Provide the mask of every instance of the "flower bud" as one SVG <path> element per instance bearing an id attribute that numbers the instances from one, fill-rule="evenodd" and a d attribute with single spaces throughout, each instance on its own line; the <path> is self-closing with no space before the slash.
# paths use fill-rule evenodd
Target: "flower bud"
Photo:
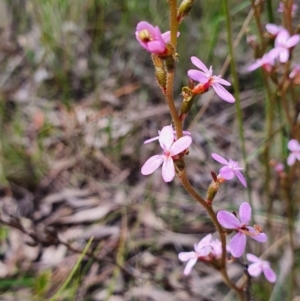
<path id="1" fill-rule="evenodd" d="M 190 88 L 185 86 L 185 87 L 182 88 L 182 92 L 183 100 L 180 109 L 180 118 L 182 121 L 189 112 L 193 104 L 194 94 L 193 94 L 191 89 Z"/>
<path id="2" fill-rule="evenodd" d="M 184 18 L 190 13 L 194 0 L 183 0 L 180 5 L 178 9 L 177 16 L 177 20 L 180 24 Z"/>
<path id="3" fill-rule="evenodd" d="M 209 186 L 208 191 L 207 189 L 206 202 L 210 205 L 211 205 L 219 189 L 220 185 L 220 184 L 218 180 L 217 176 L 215 172 L 211 171 L 211 174 L 213 179 L 210 185 Z"/>
<path id="4" fill-rule="evenodd" d="M 168 43 L 166 48 L 167 50 L 164 55 L 159 55 L 160 59 L 161 59 L 164 61 L 167 72 L 174 72 L 177 58 L 177 54 L 176 54 L 173 46 L 169 43 Z"/>
<path id="5" fill-rule="evenodd" d="M 163 91 L 164 93 L 166 90 L 166 80 L 167 76 L 166 75 L 166 71 L 162 60 L 156 55 L 152 55 L 152 59 L 155 69 L 155 74 L 157 81 L 159 85 Z"/>

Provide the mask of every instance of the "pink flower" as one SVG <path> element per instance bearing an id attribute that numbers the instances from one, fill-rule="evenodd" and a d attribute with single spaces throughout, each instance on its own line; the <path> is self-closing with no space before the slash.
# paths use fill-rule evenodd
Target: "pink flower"
<path id="1" fill-rule="evenodd" d="M 262 67 L 268 72 L 270 72 L 271 71 L 274 64 L 274 61 L 276 56 L 269 53 L 268 53 L 263 56 L 263 57 L 258 59 L 246 69 L 251 72 L 252 71 L 260 67 Z"/>
<path id="2" fill-rule="evenodd" d="M 281 163 L 275 163 L 274 168 L 275 171 L 280 174 L 281 173 L 284 171 L 284 165 Z"/>
<path id="3" fill-rule="evenodd" d="M 284 63 L 288 61 L 290 53 L 289 49 L 293 47 L 300 42 L 300 35 L 296 35 L 290 36 L 289 32 L 287 30 L 283 29 L 278 33 L 278 34 L 275 40 L 275 47 L 268 53 L 272 56 L 275 57 L 279 57 L 279 62 Z"/>
<path id="4" fill-rule="evenodd" d="M 192 93 L 199 94 L 198 89 L 202 93 L 209 89 L 211 86 L 215 91 L 219 97 L 228 102 L 233 103 L 236 101 L 232 94 L 229 93 L 222 85 L 228 86 L 232 85 L 227 81 L 222 79 L 220 75 L 218 76 L 213 75 L 212 65 L 209 70 L 201 60 L 194 56 L 191 59 L 192 63 L 202 71 L 192 69 L 188 71 L 188 76 L 192 79 L 200 83 L 194 89 Z"/>
<path id="5" fill-rule="evenodd" d="M 173 159 L 173 157 L 179 154 L 188 148 L 192 142 L 192 138 L 189 136 L 185 136 L 180 138 L 174 142 L 174 132 L 172 126 L 165 126 L 161 131 L 159 137 L 159 141 L 162 148 L 164 152 L 164 154 L 152 156 L 146 161 L 142 167 L 141 172 L 144 175 L 148 175 L 152 173 L 163 163 L 162 170 L 162 176 L 165 182 L 169 182 L 172 181 L 175 175 L 175 169 Z"/>
<path id="6" fill-rule="evenodd" d="M 247 257 L 248 261 L 253 262 L 253 263 L 249 265 L 248 269 L 248 273 L 253 277 L 257 277 L 263 272 L 267 280 L 272 283 L 276 282 L 277 277 L 276 275 L 270 266 L 270 264 L 268 261 L 264 261 L 252 254 L 247 254 Z"/>
<path id="7" fill-rule="evenodd" d="M 213 159 L 222 164 L 225 165 L 225 166 L 221 168 L 219 172 L 221 177 L 226 180 L 230 180 L 236 175 L 239 180 L 244 187 L 247 187 L 247 184 L 245 179 L 240 170 L 243 170 L 243 168 L 239 167 L 239 163 L 230 159 L 228 162 L 226 159 L 219 155 L 215 153 L 212 154 Z"/>
<path id="8" fill-rule="evenodd" d="M 288 148 L 291 152 L 287 159 L 287 164 L 290 166 L 294 164 L 296 160 L 299 160 L 300 162 L 300 145 L 298 141 L 294 139 L 293 139 L 288 142 Z"/>
<path id="9" fill-rule="evenodd" d="M 156 54 L 163 54 L 166 50 L 166 43 L 170 41 L 170 35 L 169 33 L 165 33 L 165 39 L 167 40 L 164 40 L 163 36 L 160 31 L 159 27 L 155 27 L 148 23 L 149 22 L 142 21 L 137 24 L 136 30 L 135 34 L 138 41 L 148 52 Z"/>
<path id="10" fill-rule="evenodd" d="M 196 251 L 186 252 L 180 252 L 178 255 L 179 260 L 183 262 L 187 262 L 187 264 L 184 270 L 184 275 L 186 275 L 190 274 L 192 268 L 196 263 L 199 260 L 207 262 L 207 261 L 211 261 L 214 259 L 219 259 L 221 256 L 222 252 L 222 248 L 221 243 L 218 239 L 214 240 L 212 240 L 212 235 L 208 234 L 197 244 L 194 245 L 194 250 Z"/>
<path id="11" fill-rule="evenodd" d="M 280 2 L 278 7 L 277 12 L 284 12 L 285 10 L 285 6 L 283 2 Z M 297 4 L 292 4 L 292 16 L 294 16 L 298 7 Z"/>
<path id="12" fill-rule="evenodd" d="M 247 44 L 248 44 L 254 49 L 258 48 L 257 47 L 257 40 L 256 36 L 252 35 L 248 35 L 246 39 Z"/>
<path id="13" fill-rule="evenodd" d="M 222 255 L 222 244 L 220 240 L 218 239 L 214 239 L 216 240 L 211 240 L 210 245 L 209 243 L 209 247 L 211 247 L 212 248 L 211 253 L 215 259 L 220 259 Z"/>
<path id="14" fill-rule="evenodd" d="M 293 68 L 289 75 L 289 77 L 293 82 L 295 84 L 300 84 L 300 64 L 295 64 Z"/>
<path id="15" fill-rule="evenodd" d="M 260 232 L 260 229 L 255 228 L 248 226 L 248 224 L 251 218 L 252 209 L 248 203 L 245 202 L 240 205 L 239 212 L 240 220 L 232 213 L 228 211 L 224 210 L 218 211 L 217 218 L 219 222 L 223 227 L 228 229 L 232 229 L 239 232 L 233 236 L 230 241 L 229 246 L 231 254 L 235 257 L 240 257 L 244 252 L 246 244 L 246 236 L 249 236 L 255 240 L 261 242 L 267 241 L 267 237 L 266 234 Z"/>
<path id="16" fill-rule="evenodd" d="M 148 139 L 149 140 L 144 141 L 144 144 L 147 144 L 156 140 L 158 140 L 160 135 L 161 131 L 158 131 L 158 136 Z M 174 141 L 177 140 L 176 137 L 176 132 L 173 128 L 171 124 L 170 126 L 172 127 L 174 136 Z M 191 136 L 191 133 L 187 131 L 183 131 L 183 135 L 184 135 L 187 136 L 185 135 Z"/>
<path id="17" fill-rule="evenodd" d="M 278 26 L 274 24 L 269 24 L 271 23 L 267 24 L 266 23 L 266 28 L 268 32 L 274 36 L 278 36 L 277 35 L 280 31 L 284 29 L 282 26 Z"/>
<path id="18" fill-rule="evenodd" d="M 149 23 L 145 21 L 140 21 L 137 25 L 135 34 L 138 41 L 144 49 L 151 53 L 160 55 L 165 54 L 167 53 L 167 49 L 166 44 L 170 42 L 170 31 L 161 34 L 160 30 L 158 26 L 154 27 Z M 178 37 L 180 33 L 178 31 L 177 35 Z"/>

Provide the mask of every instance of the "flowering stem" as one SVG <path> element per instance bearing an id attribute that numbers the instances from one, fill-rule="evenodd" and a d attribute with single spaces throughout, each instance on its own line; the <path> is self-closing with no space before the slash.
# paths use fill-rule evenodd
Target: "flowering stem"
<path id="1" fill-rule="evenodd" d="M 231 282 L 227 273 L 226 264 L 227 259 L 226 256 L 226 235 L 222 227 L 218 221 L 215 213 L 213 209 L 195 190 L 190 183 L 187 177 L 185 169 L 180 176 L 182 184 L 188 193 L 205 208 L 207 212 L 215 226 L 220 236 L 221 241 L 222 245 L 222 251 L 221 264 L 220 271 L 223 277 L 224 281 L 228 286 L 236 291 L 241 301 L 244 301 L 244 298 L 242 288 L 238 288 L 235 284 Z M 170 109 L 176 132 L 177 139 L 183 136 L 182 127 L 182 123 L 180 119 L 175 105 L 173 93 L 174 80 L 175 76 L 175 68 L 171 70 L 167 70 L 167 79 L 165 97 L 167 103 Z M 170 20 L 171 42 L 174 48 L 174 54 L 176 53 L 177 35 L 178 26 L 177 13 L 177 0 L 168 0 L 170 12 Z"/>
<path id="2" fill-rule="evenodd" d="M 238 295 L 240 301 L 244 301 L 245 300 L 243 290 L 232 283 L 229 278 L 227 273 L 226 268 L 222 268 L 220 271 L 221 275 L 222 274 L 224 282 L 225 282 L 228 287 L 236 291 Z"/>
<path id="3" fill-rule="evenodd" d="M 185 169 L 181 175 L 180 179 L 182 183 L 182 184 L 186 190 L 190 195 L 193 198 L 201 204 L 206 210 L 217 230 L 220 236 L 220 238 L 222 245 L 222 252 L 220 272 L 222 274 L 224 282 L 225 282 L 228 287 L 236 291 L 238 295 L 240 300 L 243 301 L 244 299 L 242 288 L 237 287 L 234 283 L 232 283 L 227 273 L 226 265 L 227 261 L 226 254 L 227 250 L 226 249 L 226 235 L 222 227 L 218 221 L 215 213 L 213 209 L 195 190 L 190 183 L 187 177 Z"/>

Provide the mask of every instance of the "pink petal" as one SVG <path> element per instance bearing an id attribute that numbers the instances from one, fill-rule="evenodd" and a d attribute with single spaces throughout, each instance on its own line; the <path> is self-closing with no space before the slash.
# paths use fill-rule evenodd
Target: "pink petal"
<path id="1" fill-rule="evenodd" d="M 232 94 L 231 94 L 223 87 L 219 84 L 217 83 L 215 83 L 211 85 L 215 91 L 220 98 L 230 103 L 234 103 L 235 101 L 235 99 Z"/>
<path id="2" fill-rule="evenodd" d="M 175 175 L 175 170 L 173 160 L 173 159 L 169 157 L 165 159 L 162 168 L 162 176 L 165 182 L 170 182 L 174 179 Z"/>
<path id="3" fill-rule="evenodd" d="M 153 41 L 147 43 L 148 51 L 155 54 L 160 54 L 164 52 L 166 48 L 165 44 L 159 41 L 155 41 L 157 40 Z"/>
<path id="4" fill-rule="evenodd" d="M 219 79 L 215 79 L 215 82 L 219 84 L 227 86 L 231 86 L 231 83 L 221 78 L 217 78 Z"/>
<path id="5" fill-rule="evenodd" d="M 163 39 L 165 43 L 169 43 L 171 38 L 170 31 L 168 31 L 160 35 L 162 36 L 162 40 Z M 180 33 L 181 32 L 177 32 L 177 37 L 179 37 Z"/>
<path id="6" fill-rule="evenodd" d="M 155 28 L 155 39 L 165 46 L 165 43 L 162 37 L 162 35 L 159 27 L 157 25 Z"/>
<path id="7" fill-rule="evenodd" d="M 179 260 L 183 262 L 185 262 L 191 259 L 193 259 L 197 258 L 197 254 L 196 253 L 192 251 L 193 252 L 180 252 L 178 255 Z"/>
<path id="8" fill-rule="evenodd" d="M 237 234 L 233 236 L 233 237 L 230 241 L 230 250 L 232 255 L 237 258 L 241 256 L 244 252 L 246 244 L 246 235 L 242 233 L 237 233 Z"/>
<path id="9" fill-rule="evenodd" d="M 140 33 L 136 32 L 136 38 L 140 44 L 144 49 L 148 51 L 147 43 L 144 42 L 140 39 L 139 34 Z"/>
<path id="10" fill-rule="evenodd" d="M 152 173 L 161 165 L 164 160 L 164 156 L 162 155 L 157 155 L 150 157 L 144 164 L 141 169 L 141 173 L 144 175 L 148 175 Z"/>
<path id="11" fill-rule="evenodd" d="M 226 159 L 219 155 L 215 153 L 211 153 L 213 154 L 211 155 L 213 159 L 222 164 L 226 165 L 230 164 L 229 163 Z"/>
<path id="12" fill-rule="evenodd" d="M 222 178 L 227 179 L 225 180 L 230 180 L 234 177 L 234 173 L 231 167 L 227 166 L 225 166 L 221 168 L 219 172 Z"/>
<path id="13" fill-rule="evenodd" d="M 246 202 L 244 202 L 240 205 L 239 210 L 239 216 L 242 224 L 247 226 L 251 218 L 252 211 L 251 206 Z"/>
<path id="14" fill-rule="evenodd" d="M 300 36 L 298 35 L 293 35 L 286 43 L 286 47 L 289 48 L 293 47 L 294 46 L 299 43 L 300 40 Z"/>
<path id="15" fill-rule="evenodd" d="M 260 233 L 258 234 L 253 236 L 249 236 L 253 239 L 259 242 L 266 242 L 268 239 L 266 234 L 264 233 Z M 247 227 L 249 231 L 250 232 L 254 233 L 256 232 L 254 228 L 249 226 Z"/>
<path id="16" fill-rule="evenodd" d="M 281 29 L 282 31 L 282 27 L 280 26 L 278 26 L 274 24 L 267 24 L 266 27 L 267 31 L 272 34 L 275 35 L 277 35 L 280 31 Z"/>
<path id="17" fill-rule="evenodd" d="M 287 160 L 287 164 L 290 166 L 291 166 L 295 163 L 296 159 L 296 157 L 294 153 L 292 153 L 288 156 Z"/>
<path id="18" fill-rule="evenodd" d="M 187 135 L 191 136 L 191 133 L 187 131 L 183 131 L 183 135 Z"/>
<path id="19" fill-rule="evenodd" d="M 267 241 L 268 239 L 267 235 L 265 233 L 261 233 L 255 236 L 251 236 L 251 238 L 259 242 L 262 242 L 263 243 Z"/>
<path id="20" fill-rule="evenodd" d="M 247 260 L 254 263 L 257 262 L 261 262 L 261 259 L 256 256 L 252 254 L 249 253 L 245 256 L 247 256 Z"/>
<path id="21" fill-rule="evenodd" d="M 213 235 L 209 234 L 207 235 L 203 238 L 201 240 L 198 244 L 199 245 L 196 245 L 195 249 L 199 250 L 201 248 L 208 245 L 211 242 L 212 236 Z"/>
<path id="22" fill-rule="evenodd" d="M 286 30 L 284 29 L 280 31 L 277 36 L 275 40 L 275 48 L 280 47 L 286 44 L 286 42 L 290 37 L 289 32 Z"/>
<path id="23" fill-rule="evenodd" d="M 171 146 L 173 143 L 175 138 L 174 133 L 173 127 L 171 125 L 169 126 L 164 126 L 159 135 L 159 140 L 161 147 L 164 151 L 169 151 Z"/>
<path id="24" fill-rule="evenodd" d="M 289 57 L 289 51 L 286 49 L 281 49 L 281 51 L 279 55 L 279 61 L 282 63 L 286 63 L 288 61 Z"/>
<path id="25" fill-rule="evenodd" d="M 207 257 L 213 250 L 212 246 L 206 246 L 202 247 L 202 248 L 198 250 L 197 255 L 198 253 L 198 257 Z"/>
<path id="26" fill-rule="evenodd" d="M 244 187 L 247 187 L 247 184 L 245 179 L 243 175 L 240 171 L 237 170 L 234 172 L 235 174 L 238 178 L 241 183 Z"/>
<path id="27" fill-rule="evenodd" d="M 189 72 L 187 73 L 189 77 L 195 81 L 202 83 L 206 83 L 208 80 L 208 76 L 204 73 L 201 71 L 193 69 L 187 71 Z"/>
<path id="28" fill-rule="evenodd" d="M 166 32 L 162 34 L 161 33 L 162 39 L 163 39 L 165 43 L 169 43 L 170 41 L 171 36 L 170 31 L 168 31 Z"/>
<path id="29" fill-rule="evenodd" d="M 262 61 L 260 60 L 258 60 L 252 64 L 249 66 L 248 66 L 247 70 L 250 72 L 262 66 Z"/>
<path id="30" fill-rule="evenodd" d="M 192 138 L 189 136 L 183 136 L 174 142 L 170 149 L 170 152 L 171 156 L 174 156 L 180 153 L 185 150 L 190 146 L 192 142 Z"/>
<path id="31" fill-rule="evenodd" d="M 276 282 L 277 277 L 275 273 L 269 265 L 264 265 L 263 268 L 263 272 L 267 280 L 272 283 Z"/>
<path id="32" fill-rule="evenodd" d="M 149 32 L 150 36 L 151 36 L 155 37 L 156 35 L 156 30 L 154 26 L 153 26 L 149 23 L 145 21 L 142 21 L 138 23 L 136 27 L 136 32 L 139 33 L 140 31 L 147 30 Z"/>
<path id="33" fill-rule="evenodd" d="M 255 263 L 254 263 L 250 265 L 249 265 L 248 269 L 248 273 L 253 277 L 257 277 L 261 274 L 262 270 L 261 263 L 259 262 Z"/>
<path id="34" fill-rule="evenodd" d="M 265 61 L 266 64 L 269 60 L 269 63 L 273 64 L 273 63 L 272 59 L 273 60 L 279 56 L 281 51 L 281 48 L 275 48 L 271 49 L 263 58 L 267 61 Z"/>
<path id="35" fill-rule="evenodd" d="M 192 56 L 191 59 L 192 63 L 198 68 L 206 73 L 208 73 L 209 70 L 208 69 L 205 65 L 201 60 L 194 56 Z"/>
<path id="36" fill-rule="evenodd" d="M 300 146 L 299 142 L 295 139 L 291 139 L 288 143 L 288 145 L 287 145 L 289 150 L 292 151 L 298 151 L 300 150 Z"/>
<path id="37" fill-rule="evenodd" d="M 193 267 L 196 263 L 198 259 L 199 258 L 194 258 L 196 259 L 190 259 L 187 264 L 184 270 L 184 275 L 189 275 Z"/>
<path id="38" fill-rule="evenodd" d="M 222 210 L 217 213 L 217 218 L 219 222 L 224 228 L 231 229 L 238 229 L 241 225 L 240 221 L 237 218 L 234 214 L 225 210 Z"/>
<path id="39" fill-rule="evenodd" d="M 145 141 L 144 140 L 144 144 L 147 144 L 154 141 L 159 139 L 159 136 L 156 137 L 152 138 L 151 138 Z"/>

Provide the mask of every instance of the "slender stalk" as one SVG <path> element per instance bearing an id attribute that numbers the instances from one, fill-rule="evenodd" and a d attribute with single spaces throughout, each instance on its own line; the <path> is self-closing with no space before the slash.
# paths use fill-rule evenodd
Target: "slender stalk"
<path id="1" fill-rule="evenodd" d="M 78 259 L 75 265 L 71 271 L 69 275 L 66 280 L 55 294 L 50 300 L 50 301 L 54 301 L 58 298 L 59 298 L 62 293 L 65 289 L 72 279 L 75 273 L 78 269 L 83 259 L 91 244 L 93 239 L 93 237 L 91 237 L 85 247 Z"/>
<path id="2" fill-rule="evenodd" d="M 114 291 L 117 281 L 117 279 L 120 274 L 120 266 L 123 266 L 124 262 L 125 248 L 126 241 L 127 227 L 127 220 L 125 206 L 122 211 L 121 228 L 121 232 L 117 254 L 117 256 L 116 260 L 117 264 L 114 269 L 112 279 L 107 289 L 107 293 L 106 297 L 103 301 L 108 301 L 112 295 Z"/>
<path id="3" fill-rule="evenodd" d="M 267 7 L 268 19 L 270 23 L 274 23 L 274 16 L 272 6 L 272 0 L 268 0 L 266 1 L 267 3 Z"/>
<path id="4" fill-rule="evenodd" d="M 282 91 L 281 98 L 281 104 L 285 113 L 286 117 L 287 120 L 291 131 L 293 130 L 293 119 L 290 113 L 290 112 L 287 101 L 286 92 L 287 91 Z"/>
<path id="5" fill-rule="evenodd" d="M 286 27 L 286 28 L 292 36 L 293 32 L 292 19 L 292 12 L 293 0 L 289 0 L 284 3 L 286 9 L 284 9 L 284 16 Z"/>
<path id="6" fill-rule="evenodd" d="M 295 257 L 294 252 L 295 248 L 294 235 L 295 230 L 294 223 L 294 216 L 293 201 L 291 193 L 292 189 L 292 186 L 293 182 L 288 180 L 290 179 L 288 178 L 287 177 L 284 191 L 286 204 L 287 208 L 287 222 L 288 224 L 289 242 L 291 250 L 292 262 L 295 262 Z M 295 267 L 293 264 L 293 266 L 290 277 L 289 297 L 293 295 L 295 279 L 296 275 L 295 271 Z M 290 170 L 290 174 L 294 174 L 296 167 L 295 163 Z"/>
<path id="7" fill-rule="evenodd" d="M 170 18 L 170 24 L 171 38 L 171 42 L 176 52 L 177 40 L 177 34 L 179 23 L 178 25 L 177 14 L 177 0 L 168 0 L 169 4 Z"/>
<path id="8" fill-rule="evenodd" d="M 273 201 L 271 197 L 271 172 L 269 163 L 270 159 L 270 149 L 271 139 L 273 135 L 274 111 L 274 102 L 268 79 L 268 75 L 263 69 L 261 73 L 262 77 L 264 86 L 266 94 L 265 107 L 265 111 L 266 119 L 265 123 L 266 143 L 263 153 L 265 168 L 265 181 L 264 185 L 268 202 L 268 212 L 272 212 Z M 251 0 L 252 10 L 253 8 L 255 19 L 256 25 L 258 29 L 260 42 L 261 55 L 264 53 L 266 45 L 265 44 L 261 22 L 260 13 L 258 10 L 255 0 Z M 271 5 L 271 1 L 268 1 L 267 6 L 268 4 L 268 12 L 269 20 L 273 19 L 273 15 L 271 11 L 272 7 Z"/>
<path id="9" fill-rule="evenodd" d="M 247 162 L 247 158 L 245 144 L 242 113 L 240 101 L 239 89 L 238 78 L 236 69 L 236 65 L 231 31 L 232 31 L 231 26 L 231 19 L 228 4 L 228 0 L 222 0 L 223 8 L 225 16 L 226 23 L 227 37 L 229 51 L 229 55 L 232 57 L 230 61 L 231 67 L 230 69 L 233 80 L 234 94 L 236 99 L 235 104 L 237 113 L 237 117 L 239 133 L 239 137 L 241 141 L 241 146 L 243 159 L 245 166 L 245 174 L 247 181 L 247 193 L 250 205 L 252 206 L 251 187 L 249 176 L 249 166 Z"/>
<path id="10" fill-rule="evenodd" d="M 292 112 L 290 112 L 289 107 L 288 100 L 286 96 L 288 87 L 285 83 L 289 83 L 289 77 L 290 65 L 290 61 L 289 61 L 287 62 L 286 62 L 284 67 L 284 71 L 279 81 L 278 88 L 279 95 L 281 96 L 281 104 L 284 110 L 288 123 L 290 127 L 290 131 L 293 131 L 293 127 L 294 123 L 293 119 Z"/>
<path id="11" fill-rule="evenodd" d="M 264 44 L 263 31 L 260 19 L 260 12 L 258 10 L 257 5 L 255 0 L 251 0 L 251 5 L 254 12 L 254 16 L 258 31 L 260 42 L 262 49 L 264 46 Z"/>
<path id="12" fill-rule="evenodd" d="M 273 201 L 271 191 L 271 170 L 269 162 L 270 162 L 270 146 L 272 141 L 273 133 L 274 111 L 274 102 L 269 83 L 267 74 L 263 69 L 261 73 L 263 80 L 264 86 L 266 94 L 265 101 L 265 113 L 266 117 L 265 122 L 265 126 L 266 142 L 263 153 L 265 168 L 265 182 L 264 180 L 265 194 L 267 199 L 268 207 L 268 212 L 272 213 Z"/>
<path id="13" fill-rule="evenodd" d="M 165 98 L 168 105 L 170 109 L 170 111 L 174 124 L 177 138 L 179 138 L 183 136 L 182 129 L 182 124 L 179 117 L 175 104 L 173 96 L 173 90 L 175 74 L 175 67 L 174 70 L 170 71 L 168 70 L 167 74 L 167 78 Z M 174 49 L 175 54 L 176 53 L 177 39 L 178 24 L 177 15 L 177 0 L 168 0 L 169 3 L 170 21 L 171 43 Z"/>
<path id="14" fill-rule="evenodd" d="M 183 136 L 182 128 L 182 124 L 179 117 L 175 104 L 173 96 L 173 88 L 175 75 L 175 71 L 171 72 L 168 72 L 167 75 L 167 80 L 165 98 L 167 103 L 169 107 L 173 122 L 175 127 L 177 139 Z"/>

